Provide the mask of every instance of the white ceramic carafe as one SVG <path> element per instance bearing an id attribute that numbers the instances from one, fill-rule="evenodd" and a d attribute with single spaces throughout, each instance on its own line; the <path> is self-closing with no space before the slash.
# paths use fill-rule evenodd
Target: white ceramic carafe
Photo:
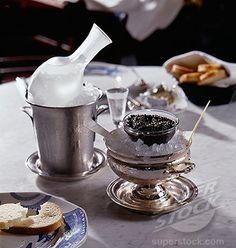
<path id="1" fill-rule="evenodd" d="M 87 37 L 74 53 L 69 56 L 65 57 L 53 57 L 46 61 L 35 70 L 30 79 L 28 90 L 29 94 L 30 100 L 36 104 L 56 107 L 61 106 L 70 106 L 74 101 L 74 100 L 80 96 L 82 90 L 83 78 L 84 70 L 87 65 L 95 56 L 99 51 L 112 42 L 110 38 L 94 23 Z"/>

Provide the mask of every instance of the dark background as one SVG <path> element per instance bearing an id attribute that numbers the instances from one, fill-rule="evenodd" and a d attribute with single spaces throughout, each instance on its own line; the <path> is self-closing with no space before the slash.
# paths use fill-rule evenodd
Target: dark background
<path id="1" fill-rule="evenodd" d="M 140 42 L 132 38 L 126 30 L 125 25 L 128 17 L 123 13 L 112 13 L 92 11 L 88 11 L 82 0 L 76 3 L 68 3 L 63 9 L 37 4 L 32 1 L 8 1 L 2 0 L 0 3 L 0 21 L 1 25 L 0 54 L 0 79 L 2 83 L 19 74 L 30 74 L 34 68 L 47 58 L 57 55 L 69 55 L 79 46 L 86 37 L 94 22 L 103 29 L 112 39 L 113 43 L 101 51 L 93 60 L 130 65 L 161 65 L 169 58 L 176 55 L 193 50 L 201 50 L 226 61 L 232 62 L 236 62 L 236 54 L 235 50 L 236 42 L 235 28 L 236 20 L 236 1 L 232 0 L 204 0 L 202 6 L 188 5 L 184 6 L 182 10 L 172 24 L 163 30 L 158 30 L 144 40 Z M 142 15 L 139 20 L 142 21 Z M 21 68 L 21 72 L 17 69 Z"/>

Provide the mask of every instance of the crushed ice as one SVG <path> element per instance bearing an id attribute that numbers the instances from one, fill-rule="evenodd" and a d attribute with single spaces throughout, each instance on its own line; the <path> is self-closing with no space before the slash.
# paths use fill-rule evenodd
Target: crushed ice
<path id="1" fill-rule="evenodd" d="M 68 99 L 64 91 L 59 94 L 52 96 L 49 97 L 42 92 L 46 92 L 44 91 L 39 91 L 37 95 L 37 97 L 32 97 L 31 93 L 28 96 L 28 100 L 32 103 L 37 104 L 41 106 L 60 107 L 70 107 L 83 105 L 88 104 L 94 102 L 98 99 L 101 92 L 98 88 L 94 87 L 92 84 L 86 83 L 87 84 L 82 86 L 79 92 L 75 91 L 78 92 L 76 97 Z M 72 90 L 77 90 L 68 88 L 67 90 L 68 92 Z"/>
<path id="2" fill-rule="evenodd" d="M 175 153 L 186 148 L 188 141 L 183 132 L 179 130 L 177 130 L 175 134 L 171 140 L 167 143 L 163 144 L 156 144 L 156 143 L 151 146 L 146 145 L 140 138 L 136 142 L 132 141 L 122 128 L 120 128 L 115 130 L 112 134 L 111 139 L 108 139 L 107 142 L 108 147 L 112 149 L 114 151 L 120 154 L 123 154 L 137 156 L 160 156 Z"/>

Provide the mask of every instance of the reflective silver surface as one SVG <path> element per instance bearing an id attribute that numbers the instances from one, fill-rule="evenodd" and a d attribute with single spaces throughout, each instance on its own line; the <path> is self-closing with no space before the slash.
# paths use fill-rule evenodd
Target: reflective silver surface
<path id="1" fill-rule="evenodd" d="M 119 178 L 111 183 L 107 188 L 107 193 L 111 200 L 120 205 L 135 211 L 147 214 L 155 214 L 160 215 L 177 209 L 183 205 L 193 200 L 197 194 L 197 186 L 189 180 L 181 176 L 181 174 L 188 174 L 196 165 L 190 160 L 190 147 L 188 146 L 177 151 L 171 150 L 168 154 L 156 156 L 139 156 L 131 152 L 126 154 L 118 151 L 112 142 L 106 141 L 107 149 L 107 161 L 110 167 Z M 115 132 L 117 141 L 121 137 L 118 132 Z"/>
<path id="2" fill-rule="evenodd" d="M 138 184 L 147 184 L 145 185 L 155 184 L 159 183 L 164 180 L 169 180 L 169 179 L 178 177 L 182 173 L 187 173 L 191 171 L 196 165 L 192 162 L 191 163 L 189 152 L 183 154 L 181 158 L 177 160 L 169 161 L 170 162 L 164 161 L 160 162 L 153 160 L 150 163 L 148 159 L 145 164 L 144 160 L 139 163 L 136 161 L 133 162 L 129 160 L 125 162 L 108 150 L 107 153 L 107 159 L 108 163 L 111 168 L 119 177 L 131 182 Z"/>
<path id="3" fill-rule="evenodd" d="M 72 174 L 66 173 L 68 174 L 58 174 L 52 173 L 54 174 L 48 173 L 49 172 L 43 170 L 43 167 L 41 167 L 41 163 L 37 152 L 35 152 L 28 157 L 25 162 L 25 164 L 30 170 L 38 175 L 43 177 L 47 179 L 59 181 L 71 181 L 78 180 L 93 174 L 106 165 L 106 158 L 104 152 L 99 149 L 95 148 L 94 150 L 92 167 L 90 165 L 90 169 L 81 173 Z"/>
<path id="4" fill-rule="evenodd" d="M 113 181 L 108 185 L 107 189 L 107 193 L 111 200 L 120 205 L 131 210 L 139 212 L 139 213 L 160 215 L 176 210 L 190 202 L 197 196 L 198 190 L 195 184 L 186 178 L 184 177 L 179 177 L 174 179 L 163 182 L 161 185 L 157 185 L 150 190 L 154 193 L 155 191 L 155 196 L 147 198 L 147 196 L 151 196 L 150 192 L 146 192 L 151 188 L 144 187 L 140 187 L 139 185 L 126 181 L 122 179 L 117 179 Z"/>
<path id="5" fill-rule="evenodd" d="M 50 175 L 58 175 L 65 176 L 69 175 L 73 176 L 86 174 L 87 172 L 91 171 L 94 165 L 94 147 L 95 133 L 87 128 L 85 123 L 89 123 L 92 119 L 96 121 L 98 114 L 105 110 L 104 106 L 97 107 L 97 101 L 84 105 L 72 107 L 46 107 L 33 104 L 27 101 L 30 105 L 21 109 L 28 114 L 32 119 L 34 131 L 36 139 L 37 149 L 40 160 L 40 166 L 41 170 Z"/>

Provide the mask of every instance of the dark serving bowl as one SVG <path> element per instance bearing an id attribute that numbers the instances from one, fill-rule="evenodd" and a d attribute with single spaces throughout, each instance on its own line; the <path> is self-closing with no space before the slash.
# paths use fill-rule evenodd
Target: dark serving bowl
<path id="1" fill-rule="evenodd" d="M 123 120 L 124 128 L 125 131 L 130 137 L 133 141 L 137 141 L 139 139 L 143 140 L 143 142 L 149 146 L 153 145 L 155 143 L 157 144 L 166 143 L 173 137 L 176 131 L 177 127 L 179 123 L 179 119 L 173 114 L 167 111 L 160 110 L 154 109 L 146 109 L 142 110 L 133 111 L 126 115 Z"/>
<path id="2" fill-rule="evenodd" d="M 190 84 L 184 83 L 186 84 L 179 84 L 179 85 L 183 90 L 187 96 L 188 100 L 197 105 L 201 106 L 205 106 L 208 101 L 211 100 L 211 105 L 216 105 L 227 104 L 236 100 L 236 86 L 234 85 L 223 88 L 212 86 L 205 85 L 201 86 L 199 86 L 195 84 Z"/>

